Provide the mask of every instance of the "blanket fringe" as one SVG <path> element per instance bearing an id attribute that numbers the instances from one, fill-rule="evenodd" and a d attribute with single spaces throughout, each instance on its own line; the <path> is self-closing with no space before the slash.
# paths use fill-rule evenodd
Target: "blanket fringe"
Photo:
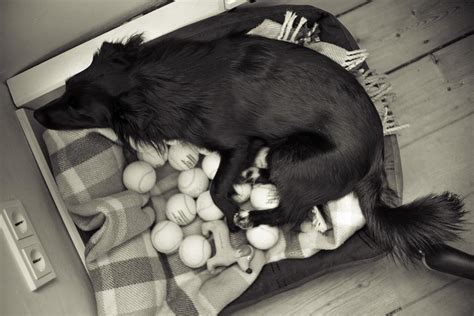
<path id="1" fill-rule="evenodd" d="M 291 42 L 295 42 L 298 35 L 303 25 L 306 24 L 307 20 L 306 18 L 302 17 L 301 17 L 297 27 L 296 28 L 293 33 L 290 40 Z"/>
<path id="2" fill-rule="evenodd" d="M 351 71 L 359 67 L 366 60 L 369 55 L 365 49 L 361 49 L 352 51 L 348 51 L 340 47 L 330 43 L 320 41 L 318 42 L 313 42 L 305 43 L 304 46 L 314 50 L 330 58 L 335 61 L 346 69 L 346 70 Z"/>
<path id="3" fill-rule="evenodd" d="M 350 51 L 333 44 L 321 41 L 319 37 L 319 27 L 316 22 L 312 28 L 307 27 L 307 18 L 301 17 L 296 27 L 292 28 L 297 18 L 297 14 L 291 11 L 287 11 L 279 32 L 276 39 L 302 45 L 318 52 L 330 58 L 355 75 L 370 97 L 379 112 L 383 125 L 383 129 L 384 135 L 390 135 L 395 134 L 402 129 L 409 127 L 409 124 L 402 125 L 398 125 L 390 108 L 395 95 L 392 91 L 392 87 L 385 75 L 378 75 L 375 71 L 371 70 L 366 71 L 361 67 L 369 55 L 366 49 L 361 49 Z"/>
<path id="4" fill-rule="evenodd" d="M 387 82 L 387 76 L 378 74 L 373 70 L 365 70 L 362 68 L 358 70 L 356 75 L 359 82 L 364 88 L 373 102 L 381 118 L 383 127 L 384 135 L 392 135 L 405 128 L 409 127 L 409 124 L 398 125 L 390 108 L 390 105 L 396 97 L 395 93 L 393 93 L 391 84 Z"/>

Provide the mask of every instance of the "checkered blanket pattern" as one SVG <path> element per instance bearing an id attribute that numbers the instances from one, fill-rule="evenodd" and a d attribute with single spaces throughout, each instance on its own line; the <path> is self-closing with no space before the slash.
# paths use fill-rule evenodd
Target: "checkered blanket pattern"
<path id="1" fill-rule="evenodd" d="M 177 172 L 167 165 L 157 170 L 158 180 L 151 192 L 152 198 L 146 205 L 142 195 L 125 189 L 122 183 L 122 173 L 126 163 L 122 149 L 112 131 L 105 129 L 89 129 L 74 131 L 60 131 L 46 130 L 43 136 L 50 156 L 51 165 L 58 187 L 75 223 L 81 230 L 94 232 L 86 246 L 86 262 L 96 297 L 98 315 L 132 314 L 137 315 L 167 314 L 182 315 L 215 315 L 247 289 L 257 278 L 264 264 L 288 258 L 304 259 L 322 250 L 336 249 L 365 224 L 357 199 L 352 193 L 338 200 L 327 203 L 326 214 L 333 228 L 323 234 L 315 230 L 297 233 L 283 228 L 278 242 L 273 248 L 264 252 L 257 250 L 251 265 L 253 272 L 249 274 L 243 272 L 235 265 L 226 268 L 216 275 L 210 274 L 205 268 L 191 269 L 183 265 L 177 254 L 165 255 L 157 253 L 151 244 L 150 229 L 154 223 L 165 219 L 164 210 L 167 198 L 177 192 Z M 200 219 L 183 228 L 186 236 L 200 231 Z M 232 245 L 237 246 L 245 242 L 244 233 L 231 234 Z"/>
<path id="2" fill-rule="evenodd" d="M 244 273 L 235 265 L 225 269 L 217 275 L 210 274 L 205 268 L 191 269 L 183 265 L 177 254 L 167 256 L 156 252 L 151 244 L 150 229 L 154 222 L 165 219 L 164 209 L 167 198 L 177 192 L 177 172 L 167 165 L 157 170 L 158 180 L 152 191 L 151 201 L 144 206 L 141 194 L 124 189 L 121 178 L 125 163 L 121 146 L 106 137 L 102 130 L 90 129 L 75 131 L 59 131 L 47 130 L 43 136 L 48 149 L 53 171 L 60 191 L 77 226 L 84 231 L 95 231 L 86 246 L 86 263 L 96 295 L 97 307 L 99 315 L 109 315 L 133 313 L 144 314 L 174 314 L 178 315 L 215 314 L 240 295 L 254 282 L 265 263 L 286 258 L 302 258 L 310 256 L 322 249 L 335 249 L 364 224 L 357 201 L 352 195 L 330 203 L 328 209 L 333 229 L 324 235 L 316 231 L 296 234 L 284 229 L 276 246 L 266 252 L 257 251 L 251 265 L 253 274 Z M 185 236 L 200 231 L 200 220 L 196 219 L 193 223 L 184 228 Z M 237 246 L 245 242 L 244 233 L 236 233 L 231 236 L 232 245 Z"/>

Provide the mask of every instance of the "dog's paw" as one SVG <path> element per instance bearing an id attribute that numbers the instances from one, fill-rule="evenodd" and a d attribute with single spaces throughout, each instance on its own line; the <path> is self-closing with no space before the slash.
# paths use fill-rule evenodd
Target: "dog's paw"
<path id="1" fill-rule="evenodd" d="M 234 223 L 234 219 L 232 218 L 228 218 L 230 219 L 226 219 L 226 223 L 228 228 L 231 233 L 235 233 L 241 230 L 241 228 Z"/>
<path id="2" fill-rule="evenodd" d="M 241 175 L 240 179 L 239 179 L 241 183 L 248 183 L 253 184 L 257 181 L 260 176 L 260 170 L 256 167 L 250 167 L 242 172 Z"/>
<path id="3" fill-rule="evenodd" d="M 241 210 L 235 214 L 234 217 L 234 224 L 240 228 L 244 230 L 245 230 L 249 229 L 253 227 L 253 223 L 250 220 L 250 216 L 249 218 L 250 212 L 251 211 L 245 210 Z"/>

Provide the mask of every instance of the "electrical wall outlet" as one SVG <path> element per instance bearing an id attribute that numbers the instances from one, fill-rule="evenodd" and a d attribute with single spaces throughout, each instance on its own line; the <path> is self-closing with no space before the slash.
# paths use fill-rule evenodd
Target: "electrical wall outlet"
<path id="1" fill-rule="evenodd" d="M 17 200 L 0 203 L 0 227 L 3 231 L 6 237 L 7 242 L 18 265 L 25 278 L 27 284 L 32 292 L 41 286 L 52 280 L 56 277 L 53 268 L 28 216 L 21 202 Z"/>
<path id="2" fill-rule="evenodd" d="M 14 201 L 3 204 L 2 212 L 5 216 L 8 225 L 14 235 L 15 239 L 19 240 L 33 235 L 31 228 L 30 230 L 31 225 L 23 207 Z"/>
<path id="3" fill-rule="evenodd" d="M 24 259 L 30 271 L 36 280 L 38 280 L 52 272 L 51 264 L 48 259 L 45 255 L 45 252 L 43 248 L 40 244 L 34 244 L 21 249 L 21 251 Z"/>

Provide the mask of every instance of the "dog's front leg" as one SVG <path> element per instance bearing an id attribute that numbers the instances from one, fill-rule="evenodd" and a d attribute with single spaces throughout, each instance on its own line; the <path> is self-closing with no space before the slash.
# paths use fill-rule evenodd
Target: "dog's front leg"
<path id="1" fill-rule="evenodd" d="M 243 144 L 236 149 L 232 149 L 220 152 L 221 158 L 220 164 L 217 172 L 211 184 L 210 189 L 211 196 L 214 202 L 220 210 L 224 213 L 230 230 L 235 232 L 239 228 L 234 224 L 233 217 L 239 210 L 239 205 L 230 197 L 234 193 L 233 189 L 233 185 L 239 177 L 244 168 L 245 170 L 248 159 L 248 144 Z"/>

